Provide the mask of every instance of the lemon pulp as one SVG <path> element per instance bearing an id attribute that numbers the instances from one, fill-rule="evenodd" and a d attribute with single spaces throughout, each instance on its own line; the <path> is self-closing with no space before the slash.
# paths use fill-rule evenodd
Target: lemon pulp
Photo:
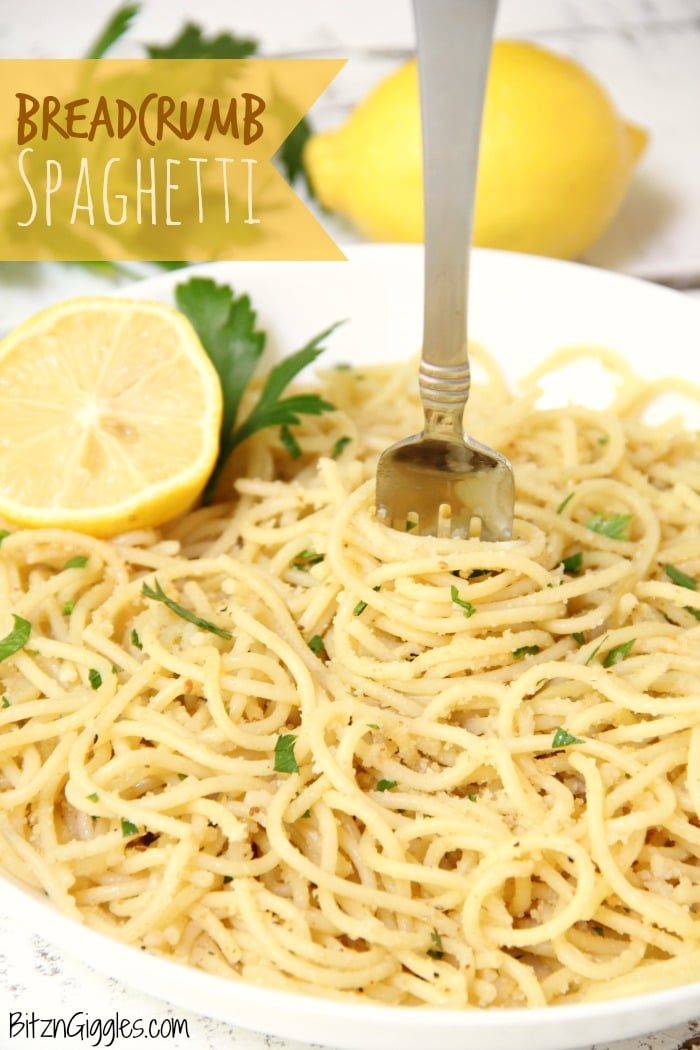
<path id="1" fill-rule="evenodd" d="M 187 318 L 164 303 L 96 297 L 70 300 L 40 312 L 0 342 L 0 514 L 19 525 L 70 528 L 105 537 L 130 529 L 159 525 L 189 508 L 202 490 L 217 456 L 223 398 L 218 377 Z"/>

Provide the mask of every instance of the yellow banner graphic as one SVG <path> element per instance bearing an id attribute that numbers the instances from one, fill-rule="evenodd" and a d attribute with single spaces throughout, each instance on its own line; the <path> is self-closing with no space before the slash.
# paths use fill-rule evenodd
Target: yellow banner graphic
<path id="1" fill-rule="evenodd" d="M 273 155 L 344 64 L 341 60 L 254 59 L 234 60 L 0 60 L 0 259 L 33 261 L 147 260 L 343 260 L 342 253 L 280 173 Z"/>

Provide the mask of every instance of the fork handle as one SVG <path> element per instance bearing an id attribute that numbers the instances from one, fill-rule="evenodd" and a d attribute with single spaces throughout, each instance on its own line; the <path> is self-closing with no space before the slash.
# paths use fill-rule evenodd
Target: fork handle
<path id="1" fill-rule="evenodd" d="M 426 415 L 426 428 L 460 427 L 470 387 L 470 373 L 467 344 L 468 280 L 480 133 L 484 100 L 498 0 L 413 0 L 420 86 L 423 148 L 425 274 L 423 351 L 418 383 Z"/>

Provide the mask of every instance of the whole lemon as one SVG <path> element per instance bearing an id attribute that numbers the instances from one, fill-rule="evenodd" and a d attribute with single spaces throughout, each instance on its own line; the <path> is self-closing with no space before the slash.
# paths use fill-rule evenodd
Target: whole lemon
<path id="1" fill-rule="evenodd" d="M 474 235 L 476 245 L 575 259 L 602 234 L 617 210 L 626 191 L 633 166 L 646 145 L 646 132 L 622 120 L 603 87 L 576 62 L 531 43 L 501 40 L 494 44 L 487 88 L 480 149 Z M 412 59 L 384 79 L 355 108 L 343 126 L 333 132 L 317 134 L 308 141 L 304 158 L 307 172 L 321 205 L 350 219 L 364 236 L 372 240 L 421 241 L 423 237 L 422 192 L 422 155 L 417 67 Z"/>

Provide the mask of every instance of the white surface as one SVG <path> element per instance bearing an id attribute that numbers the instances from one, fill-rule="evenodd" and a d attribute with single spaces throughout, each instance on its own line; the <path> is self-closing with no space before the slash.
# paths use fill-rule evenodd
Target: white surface
<path id="1" fill-rule="evenodd" d="M 254 1050 L 265 1045 L 293 1050 L 295 1043 L 280 1041 L 282 1035 L 350 1050 L 424 1050 L 434 1046 L 444 1050 L 562 1050 L 594 1044 L 598 1050 L 621 1038 L 620 1050 L 674 1050 L 693 1036 L 700 1013 L 700 983 L 632 1001 L 529 1011 L 473 1012 L 393 1009 L 311 1000 L 253 988 L 187 970 L 110 941 L 55 914 L 43 898 L 21 891 L 0 879 L 1 920 L 0 985 L 7 1000 L 7 1014 L 66 1019 L 83 1010 L 82 1019 L 107 1024 L 114 1015 L 158 1023 L 174 1018 L 188 1020 L 190 1039 L 160 1040 L 168 1045 L 218 1050 L 234 1045 Z M 679 293 L 593 268 L 498 253 L 478 252 L 474 257 L 472 335 L 493 349 L 512 376 L 529 369 L 538 358 L 560 345 L 589 341 L 612 346 L 633 359 L 638 369 L 649 375 L 681 370 L 700 379 L 700 359 L 692 355 L 700 340 L 700 306 Z M 369 360 L 381 345 L 383 357 L 402 356 L 417 343 L 421 313 L 422 253 L 420 247 L 363 247 L 354 250 L 347 265 L 334 263 L 218 264 L 204 268 L 209 275 L 250 291 L 261 325 L 269 330 L 274 349 L 290 349 L 332 320 L 345 316 L 349 322 L 339 330 L 323 360 Z M 133 294 L 169 298 L 182 273 L 165 276 L 133 289 Z M 268 1039 L 241 1031 L 239 1027 L 263 1027 L 276 1035 Z M 143 994 L 148 992 L 174 1004 L 169 1010 Z M 657 1035 L 637 1037 L 662 1025 L 677 1025 Z M 13 1039 L 2 1047 L 31 1046 L 33 1041 Z M 111 1045 L 126 1050 L 129 1040 L 117 1040 Z M 196 1017 L 197 1012 L 220 1019 L 217 1023 Z M 577 398 L 585 396 L 579 383 Z"/>

